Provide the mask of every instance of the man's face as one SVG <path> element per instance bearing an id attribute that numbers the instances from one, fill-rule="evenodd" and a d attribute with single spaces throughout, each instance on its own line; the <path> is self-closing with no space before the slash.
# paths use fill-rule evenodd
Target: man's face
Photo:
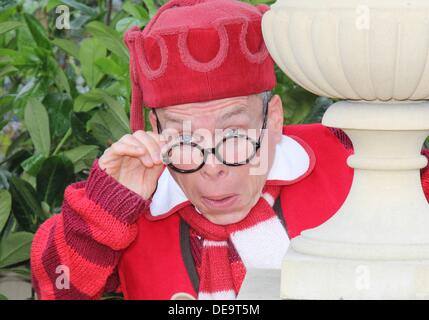
<path id="1" fill-rule="evenodd" d="M 172 175 L 187 197 L 204 216 L 213 223 L 225 225 L 237 222 L 243 219 L 259 199 L 275 154 L 275 146 L 281 139 L 283 120 L 283 111 L 280 97 L 276 95 L 272 98 L 268 108 L 267 129 L 264 134 L 262 144 L 255 157 L 249 164 L 238 166 L 228 166 L 217 160 L 213 154 L 208 155 L 205 165 L 198 171 L 185 174 L 169 169 Z M 236 129 L 246 133 L 256 141 L 259 137 L 263 123 L 263 106 L 262 99 L 257 95 L 246 96 L 215 100 L 207 102 L 183 104 L 157 109 L 157 114 L 164 132 L 169 130 L 184 134 L 191 133 L 203 138 L 199 138 L 200 144 L 203 148 L 213 147 L 219 140 L 225 130 Z M 152 112 L 150 118 L 152 126 L 156 133 L 156 119 Z"/>

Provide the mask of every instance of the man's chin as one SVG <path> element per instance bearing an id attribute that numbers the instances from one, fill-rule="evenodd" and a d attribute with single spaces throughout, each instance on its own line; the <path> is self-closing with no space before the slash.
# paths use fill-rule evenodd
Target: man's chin
<path id="1" fill-rule="evenodd" d="M 220 225 L 227 225 L 236 223 L 242 220 L 246 217 L 248 213 L 240 212 L 226 213 L 224 212 L 220 213 L 212 212 L 205 214 L 203 211 L 202 215 L 210 221 L 211 222 Z"/>

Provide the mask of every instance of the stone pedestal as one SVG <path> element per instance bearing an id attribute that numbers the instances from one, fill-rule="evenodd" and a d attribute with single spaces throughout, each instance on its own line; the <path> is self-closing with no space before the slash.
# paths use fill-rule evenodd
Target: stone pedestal
<path id="1" fill-rule="evenodd" d="M 428 58 L 429 42 L 429 1 L 374 0 L 370 1 L 354 0 L 278 0 L 263 17 L 263 34 L 271 55 L 282 70 L 293 80 L 315 94 L 346 100 L 333 104 L 325 114 L 322 123 L 327 126 L 342 128 L 352 141 L 355 153 L 346 161 L 354 170 L 354 178 L 348 197 L 335 215 L 321 226 L 307 230 L 291 241 L 291 246 L 284 260 L 281 279 L 281 297 L 295 299 L 411 299 L 429 298 L 429 207 L 421 186 L 420 169 L 426 166 L 428 160 L 419 153 L 429 133 L 429 66 Z"/>
<path id="2" fill-rule="evenodd" d="M 280 300 L 280 285 L 281 269 L 246 269 L 246 275 L 241 287 L 238 295 L 237 300 Z"/>
<path id="3" fill-rule="evenodd" d="M 290 248 L 284 261 L 281 278 L 281 298 L 286 299 L 404 299 L 429 299 L 429 260 L 384 260 L 376 259 L 372 260 L 356 259 L 330 258 L 301 254 Z"/>

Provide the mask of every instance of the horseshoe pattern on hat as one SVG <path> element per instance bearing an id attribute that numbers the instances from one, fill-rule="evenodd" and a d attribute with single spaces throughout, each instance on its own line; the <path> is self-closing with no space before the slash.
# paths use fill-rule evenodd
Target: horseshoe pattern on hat
<path id="1" fill-rule="evenodd" d="M 139 32 L 136 37 L 135 41 L 135 45 L 137 50 L 138 51 L 136 55 L 138 63 L 142 71 L 146 77 L 151 80 L 155 79 L 163 75 L 167 66 L 168 58 L 168 51 L 167 46 L 165 40 L 161 36 L 156 34 L 151 36 L 155 39 L 158 46 L 160 50 L 161 60 L 159 67 L 155 70 L 151 68 L 146 59 L 144 52 L 144 48 L 143 44 L 144 40 L 144 36 L 142 32 Z"/>
<path id="2" fill-rule="evenodd" d="M 228 40 L 228 35 L 225 28 L 224 24 L 219 24 L 217 28 L 219 39 L 219 49 L 215 57 L 211 60 L 207 62 L 202 62 L 198 61 L 192 57 L 187 45 L 187 40 L 189 29 L 183 31 L 179 33 L 178 42 L 178 46 L 180 54 L 181 59 L 184 64 L 191 69 L 201 72 L 207 72 L 215 69 L 219 67 L 222 63 L 226 57 L 229 45 Z"/>
<path id="3" fill-rule="evenodd" d="M 243 19 L 242 22 L 243 22 L 239 38 L 239 42 L 241 50 L 243 53 L 251 63 L 256 63 L 260 64 L 261 63 L 265 60 L 268 55 L 268 50 L 266 46 L 265 45 L 263 38 L 262 39 L 262 47 L 259 52 L 253 53 L 250 51 L 247 45 L 246 37 L 248 32 L 249 25 L 249 21 L 247 19 Z"/>

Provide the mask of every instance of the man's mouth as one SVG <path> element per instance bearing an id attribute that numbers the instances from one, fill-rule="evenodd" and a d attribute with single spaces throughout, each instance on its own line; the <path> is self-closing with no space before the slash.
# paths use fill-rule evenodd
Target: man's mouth
<path id="1" fill-rule="evenodd" d="M 202 197 L 202 201 L 204 202 L 207 207 L 218 209 L 225 209 L 231 207 L 238 199 L 238 195 L 236 194 L 230 194 L 228 195 L 212 196 L 206 197 Z"/>

